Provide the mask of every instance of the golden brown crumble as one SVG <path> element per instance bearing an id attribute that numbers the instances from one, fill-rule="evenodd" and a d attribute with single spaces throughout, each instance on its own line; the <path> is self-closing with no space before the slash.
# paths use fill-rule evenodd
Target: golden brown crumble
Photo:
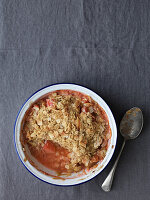
<path id="1" fill-rule="evenodd" d="M 105 113 L 99 105 L 90 97 L 78 92 L 72 91 L 72 93 L 68 91 L 68 93 L 65 89 L 63 93 L 62 89 L 61 91 L 52 92 L 47 96 L 33 104 L 30 109 L 24 120 L 23 134 L 24 134 L 27 143 L 37 148 L 41 145 L 44 145 L 45 141 L 50 140 L 56 143 L 65 148 L 70 152 L 69 156 L 71 160 L 70 165 L 65 165 L 66 169 L 74 169 L 74 171 L 80 171 L 82 163 L 87 167 L 93 162 L 97 162 L 95 155 L 99 156 L 99 160 L 101 160 L 105 157 L 109 140 L 111 136 L 108 119 Z"/>

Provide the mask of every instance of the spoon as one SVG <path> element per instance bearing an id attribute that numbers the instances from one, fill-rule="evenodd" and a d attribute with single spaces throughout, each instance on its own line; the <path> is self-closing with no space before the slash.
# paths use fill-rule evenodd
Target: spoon
<path id="1" fill-rule="evenodd" d="M 135 107 L 133 108 L 132 108 L 126 112 L 120 124 L 120 131 L 123 137 L 124 137 L 124 141 L 123 143 L 119 154 L 110 172 L 105 180 L 102 185 L 101 188 L 106 192 L 110 191 L 111 189 L 112 184 L 115 171 L 120 157 L 124 147 L 127 140 L 134 139 L 140 134 L 143 126 L 143 116 L 142 112 L 139 108 Z"/>

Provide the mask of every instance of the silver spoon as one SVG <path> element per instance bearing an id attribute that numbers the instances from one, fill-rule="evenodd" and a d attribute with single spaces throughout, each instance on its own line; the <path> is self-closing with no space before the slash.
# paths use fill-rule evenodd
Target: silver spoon
<path id="1" fill-rule="evenodd" d="M 110 172 L 105 180 L 102 185 L 101 188 L 106 192 L 110 191 L 111 189 L 112 184 L 115 171 L 120 157 L 124 147 L 127 140 L 134 139 L 139 135 L 142 129 L 143 125 L 143 116 L 142 112 L 139 108 L 135 107 L 126 112 L 120 124 L 120 131 L 123 137 L 124 137 L 124 141 L 123 143 L 119 154 Z"/>

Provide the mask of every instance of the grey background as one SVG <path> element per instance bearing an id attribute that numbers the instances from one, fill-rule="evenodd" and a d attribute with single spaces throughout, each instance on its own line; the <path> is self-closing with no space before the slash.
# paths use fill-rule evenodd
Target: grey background
<path id="1" fill-rule="evenodd" d="M 149 199 L 150 193 L 150 125 L 149 121 L 150 113 L 150 14 L 150 1 L 146 0 L 55 0 L 1 0 L 0 3 L 0 200 L 38 200 L 49 199 L 53 200 L 57 199 L 62 200 L 66 199 L 71 200 L 79 199 L 94 200 L 102 199 L 109 200 L 145 200 Z M 35 178 L 24 168 L 16 154 L 13 141 L 13 126 L 18 111 L 25 100 L 34 92 L 44 86 L 59 82 L 76 83 L 91 88 L 101 96 L 108 104 L 112 110 L 118 126 L 125 111 L 134 106 L 138 106 L 143 110 L 145 123 L 141 136 L 134 141 L 128 142 L 121 157 L 115 177 L 113 188 L 110 193 L 105 193 L 101 190 L 100 186 L 107 175 L 118 153 L 122 143 L 122 139 L 119 132 L 116 151 L 110 163 L 104 171 L 90 182 L 78 186 L 70 187 L 58 187 L 47 184 Z"/>

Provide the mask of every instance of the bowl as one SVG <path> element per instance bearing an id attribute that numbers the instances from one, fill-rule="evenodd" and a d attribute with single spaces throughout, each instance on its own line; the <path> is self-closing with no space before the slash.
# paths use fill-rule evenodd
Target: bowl
<path id="1" fill-rule="evenodd" d="M 57 84 L 53 85 L 47 86 L 37 91 L 31 96 L 30 96 L 22 106 L 17 116 L 14 127 L 14 137 L 15 147 L 18 155 L 21 161 L 27 170 L 36 177 L 41 180 L 48 183 L 56 185 L 66 186 L 70 186 L 80 184 L 86 182 L 90 180 L 102 172 L 102 170 L 106 167 L 110 160 L 114 152 L 116 144 L 117 136 L 117 130 L 115 121 L 112 113 L 110 109 L 106 103 L 101 97 L 91 90 L 79 85 L 73 84 Z M 64 90 L 62 89 L 66 90 L 67 89 L 81 92 L 89 96 L 95 101 L 103 108 L 107 115 L 109 122 L 110 127 L 112 134 L 111 138 L 109 142 L 109 146 L 105 157 L 103 161 L 98 163 L 96 167 L 89 171 L 85 170 L 77 173 L 73 173 L 69 176 L 65 176 L 65 175 L 60 177 L 53 171 L 47 168 L 37 161 L 31 154 L 27 146 L 25 148 L 29 158 L 30 158 L 30 163 L 26 158 L 26 157 L 22 148 L 22 143 L 21 145 L 20 139 L 21 123 L 25 114 L 25 113 L 30 106 L 31 104 L 44 95 L 50 92 L 57 90 Z M 33 164 L 34 162 L 34 167 L 31 163 L 31 160 Z"/>

